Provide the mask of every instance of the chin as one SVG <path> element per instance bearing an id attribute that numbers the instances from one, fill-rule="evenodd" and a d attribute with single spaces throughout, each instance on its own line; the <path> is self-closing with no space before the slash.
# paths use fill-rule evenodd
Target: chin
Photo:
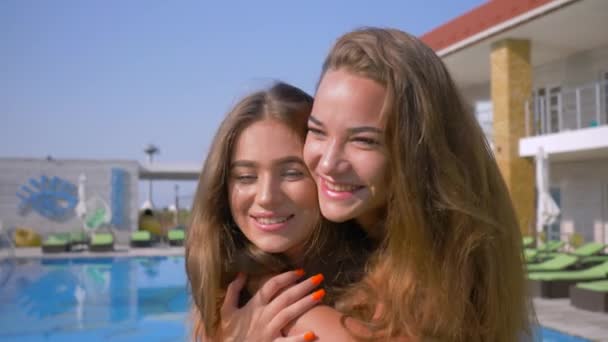
<path id="1" fill-rule="evenodd" d="M 349 220 L 354 218 L 353 213 L 355 213 L 351 210 L 340 209 L 334 208 L 328 208 L 327 210 L 323 210 L 323 208 L 321 208 L 321 212 L 324 217 L 329 220 L 333 222 L 341 223 Z"/>
<path id="2" fill-rule="evenodd" d="M 289 246 L 285 246 L 274 244 L 270 244 L 266 245 L 256 244 L 260 250 L 261 250 L 266 253 L 273 253 L 271 254 L 282 253 L 289 248 L 287 247 Z"/>

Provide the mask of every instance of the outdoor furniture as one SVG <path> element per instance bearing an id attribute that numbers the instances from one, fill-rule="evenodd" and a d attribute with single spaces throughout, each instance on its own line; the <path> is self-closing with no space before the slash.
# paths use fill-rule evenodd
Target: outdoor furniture
<path id="1" fill-rule="evenodd" d="M 89 249 L 91 251 L 99 252 L 112 251 L 114 247 L 114 236 L 110 233 L 93 233 L 90 244 Z"/>
<path id="2" fill-rule="evenodd" d="M 571 304 L 576 307 L 585 310 L 608 313 L 608 280 L 602 280 L 604 281 L 599 281 L 575 284 L 577 285 L 570 287 L 570 296 Z"/>
<path id="3" fill-rule="evenodd" d="M 573 255 L 585 257 L 595 255 L 602 252 L 606 247 L 604 244 L 596 242 L 590 242 L 576 249 L 572 252 L 569 254 L 573 254 Z"/>
<path id="4" fill-rule="evenodd" d="M 175 246 L 182 246 L 184 243 L 185 238 L 185 234 L 183 230 L 178 229 L 174 229 L 169 231 L 168 232 L 167 237 L 170 245 Z"/>
<path id="5" fill-rule="evenodd" d="M 598 265 L 582 270 L 554 272 L 533 272 L 528 274 L 528 283 L 531 295 L 533 296 L 547 298 L 568 298 L 570 286 L 581 282 L 603 280 L 608 278 L 608 260 Z"/>
<path id="6" fill-rule="evenodd" d="M 131 240 L 130 242 L 131 246 L 138 247 L 147 247 L 151 246 L 152 242 L 152 236 L 150 232 L 148 231 L 139 230 L 134 232 L 131 235 Z"/>
<path id="7" fill-rule="evenodd" d="M 67 252 L 69 247 L 69 233 L 53 233 L 48 236 L 42 243 L 42 249 L 43 253 L 56 253 Z"/>
<path id="8" fill-rule="evenodd" d="M 536 264 L 531 264 L 527 265 L 528 272 L 547 271 L 561 271 L 573 266 L 577 264 L 579 258 L 575 256 L 566 254 L 560 254 L 552 258 L 543 262 Z"/>

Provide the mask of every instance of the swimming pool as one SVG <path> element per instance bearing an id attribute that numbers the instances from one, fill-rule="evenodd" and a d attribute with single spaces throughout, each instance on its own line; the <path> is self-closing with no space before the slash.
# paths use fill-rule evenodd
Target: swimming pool
<path id="1" fill-rule="evenodd" d="M 188 337 L 187 314 L 189 306 L 183 257 L 122 257 L 117 258 L 35 259 L 17 261 L 0 261 L 0 341 L 84 341 L 88 342 L 107 341 L 185 341 Z M 581 342 L 586 340 L 565 335 L 549 329 L 540 329 L 544 342 Z"/>
<path id="2" fill-rule="evenodd" d="M 0 284 L 0 341 L 170 341 L 183 341 L 187 338 L 186 315 L 188 304 L 183 256 L 182 257 L 127 258 L 30 260 L 14 265 L 4 262 L 2 273 L 10 271 L 10 276 Z"/>

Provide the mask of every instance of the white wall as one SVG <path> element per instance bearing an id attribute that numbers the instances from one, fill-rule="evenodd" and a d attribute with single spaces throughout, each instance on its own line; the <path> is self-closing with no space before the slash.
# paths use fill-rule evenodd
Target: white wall
<path id="1" fill-rule="evenodd" d="M 551 186 L 561 188 L 561 232 L 563 239 L 574 231 L 582 234 L 586 241 L 595 241 L 608 243 L 608 196 L 607 192 L 608 186 L 608 159 L 596 160 L 570 162 L 552 162 L 550 170 Z"/>
<path id="2" fill-rule="evenodd" d="M 558 61 L 535 67 L 533 71 L 533 88 L 558 86 L 567 87 L 574 87 L 601 80 L 601 72 L 608 72 L 608 45 L 597 49 L 580 52 Z"/>
<path id="3" fill-rule="evenodd" d="M 19 209 L 20 200 L 16 193 L 27 194 L 23 187 L 27 187 L 35 193 L 39 191 L 29 184 L 30 179 L 39 180 L 42 175 L 49 178 L 56 177 L 77 186 L 80 174 L 84 173 L 87 177 L 86 190 L 86 198 L 97 195 L 112 206 L 112 195 L 111 176 L 113 167 L 126 171 L 126 179 L 123 199 L 125 207 L 123 213 L 123 224 L 119 227 L 114 227 L 120 242 L 126 242 L 131 231 L 137 227 L 138 199 L 138 165 L 136 161 L 90 160 L 61 160 L 0 158 L 0 218 L 4 222 L 5 230 L 20 226 L 33 228 L 44 236 L 52 232 L 74 231 L 83 225 L 73 212 L 61 219 L 50 219 L 31 209 L 23 210 Z"/>

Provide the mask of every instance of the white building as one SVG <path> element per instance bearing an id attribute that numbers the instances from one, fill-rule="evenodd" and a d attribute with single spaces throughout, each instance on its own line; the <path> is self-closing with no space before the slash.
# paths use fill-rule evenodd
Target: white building
<path id="1" fill-rule="evenodd" d="M 477 105 L 480 122 L 493 145 L 496 157 L 517 209 L 523 232 L 531 234 L 534 230 L 535 197 L 533 159 L 540 146 L 549 154 L 551 193 L 562 210 L 558 223 L 548 228 L 548 237 L 566 240 L 576 231 L 587 241 L 608 242 L 608 0 L 492 0 L 433 30 L 422 37 L 442 58 L 467 99 Z"/>

